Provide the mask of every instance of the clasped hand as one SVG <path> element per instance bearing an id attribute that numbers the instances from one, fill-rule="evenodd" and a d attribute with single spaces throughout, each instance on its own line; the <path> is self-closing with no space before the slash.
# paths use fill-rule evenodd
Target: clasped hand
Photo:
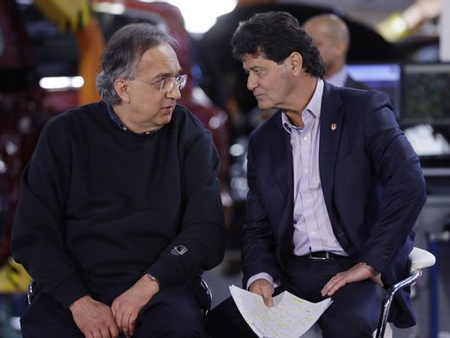
<path id="1" fill-rule="evenodd" d="M 74 321 L 86 338 L 117 338 L 120 330 L 128 338 L 133 337 L 137 317 L 142 309 L 153 297 L 159 290 L 158 283 L 149 279 L 145 274 L 129 289 L 115 299 L 110 307 L 107 305 L 95 300 L 89 296 L 84 296 L 73 303 L 70 307 Z"/>

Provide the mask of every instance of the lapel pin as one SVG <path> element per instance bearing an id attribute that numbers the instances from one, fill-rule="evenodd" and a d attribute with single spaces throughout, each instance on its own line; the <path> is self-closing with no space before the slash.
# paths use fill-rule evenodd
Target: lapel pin
<path id="1" fill-rule="evenodd" d="M 337 124 L 336 123 L 332 123 L 331 126 L 331 130 L 334 131 L 337 129 Z"/>

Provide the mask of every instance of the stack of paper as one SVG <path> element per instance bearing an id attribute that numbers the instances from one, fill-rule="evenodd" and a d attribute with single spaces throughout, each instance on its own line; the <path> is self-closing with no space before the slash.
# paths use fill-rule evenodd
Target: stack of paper
<path id="1" fill-rule="evenodd" d="M 332 302 L 330 298 L 324 300 L 318 303 L 312 303 L 297 297 L 289 292 L 285 291 L 274 298 L 274 306 L 269 308 L 265 305 L 261 296 L 242 289 L 232 285 L 230 289 L 231 294 L 237 306 L 243 317 L 255 333 L 261 338 L 296 338 L 300 337 L 310 329 Z"/>

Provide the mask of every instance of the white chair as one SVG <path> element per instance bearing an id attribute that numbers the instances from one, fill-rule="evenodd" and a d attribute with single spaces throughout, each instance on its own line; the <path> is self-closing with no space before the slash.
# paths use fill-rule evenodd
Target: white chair
<path id="1" fill-rule="evenodd" d="M 410 276 L 394 285 L 387 291 L 382 309 L 382 314 L 376 331 L 374 332 L 373 337 L 378 338 L 392 338 L 392 330 L 391 325 L 387 325 L 387 321 L 391 304 L 396 293 L 403 288 L 413 284 L 421 277 L 423 269 L 433 266 L 436 260 L 434 255 L 425 250 L 415 247 L 409 255 L 411 262 L 411 272 Z M 309 331 L 302 336 L 302 338 L 322 338 L 322 334 L 319 325 L 315 324 Z"/>

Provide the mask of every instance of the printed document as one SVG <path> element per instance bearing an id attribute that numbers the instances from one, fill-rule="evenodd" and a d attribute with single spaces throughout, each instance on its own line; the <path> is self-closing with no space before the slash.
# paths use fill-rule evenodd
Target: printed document
<path id="1" fill-rule="evenodd" d="M 240 312 L 247 323 L 260 338 L 299 338 L 308 331 L 319 318 L 332 302 L 331 298 L 326 299 L 318 303 L 312 303 L 297 297 L 287 291 L 285 291 L 273 298 L 273 307 L 266 307 L 261 296 L 231 285 L 230 290 L 232 296 Z"/>

